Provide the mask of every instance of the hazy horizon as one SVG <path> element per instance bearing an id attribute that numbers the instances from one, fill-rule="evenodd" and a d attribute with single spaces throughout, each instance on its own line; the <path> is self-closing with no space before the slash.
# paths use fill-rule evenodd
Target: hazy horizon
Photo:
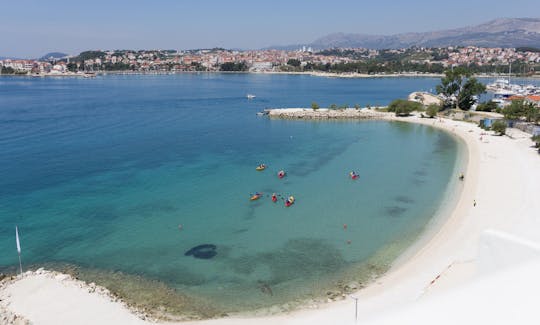
<path id="1" fill-rule="evenodd" d="M 271 3 L 256 3 L 245 0 L 215 1 L 209 0 L 176 2 L 172 0 L 149 2 L 141 0 L 125 1 L 111 1 L 97 0 L 84 5 L 64 0 L 54 0 L 43 3 L 37 0 L 23 0 L 3 4 L 4 15 L 0 30 L 3 36 L 0 48 L 0 56 L 28 58 L 37 58 L 49 52 L 61 52 L 69 54 L 77 54 L 84 50 L 99 49 L 186 49 L 221 47 L 225 48 L 256 49 L 272 46 L 295 44 L 307 44 L 322 36 L 337 32 L 387 35 L 408 32 L 424 32 L 456 28 L 479 24 L 498 18 L 524 17 L 540 8 L 535 0 L 518 0 L 511 6 L 494 6 L 492 1 L 482 0 L 476 2 L 457 0 L 450 6 L 444 6 L 423 0 L 415 0 L 404 3 L 394 3 L 390 1 L 379 1 L 375 3 L 359 3 L 343 0 L 334 0 L 332 4 L 303 0 L 290 3 L 284 0 L 278 0 Z"/>

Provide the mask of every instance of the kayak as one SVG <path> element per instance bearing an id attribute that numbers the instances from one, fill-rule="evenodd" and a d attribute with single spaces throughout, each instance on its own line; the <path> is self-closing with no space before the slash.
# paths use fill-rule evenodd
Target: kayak
<path id="1" fill-rule="evenodd" d="M 258 193 L 256 194 L 252 196 L 251 196 L 250 200 L 252 201 L 257 200 L 263 195 Z"/>
<path id="2" fill-rule="evenodd" d="M 293 196 L 291 196 L 286 200 L 285 205 L 286 207 L 290 207 L 293 203 L 294 205 L 295 199 Z"/>
<path id="3" fill-rule="evenodd" d="M 272 202 L 275 202 L 273 203 L 277 202 L 277 196 L 274 194 L 273 193 L 271 200 L 272 198 Z"/>
<path id="4" fill-rule="evenodd" d="M 262 164 L 264 165 L 260 165 L 256 167 L 257 172 L 258 171 L 262 171 L 262 170 L 266 169 L 266 165 Z"/>
<path id="5" fill-rule="evenodd" d="M 359 178 L 359 175 L 353 172 L 352 172 L 349 174 L 351 179 L 355 180 Z"/>
<path id="6" fill-rule="evenodd" d="M 285 171 L 281 170 L 278 172 L 278 177 L 281 179 L 282 178 L 286 175 Z"/>

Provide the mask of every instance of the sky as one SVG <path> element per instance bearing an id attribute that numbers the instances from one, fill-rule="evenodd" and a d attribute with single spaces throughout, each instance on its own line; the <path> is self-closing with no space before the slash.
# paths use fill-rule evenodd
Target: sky
<path id="1" fill-rule="evenodd" d="M 274 45 L 307 44 L 318 38 L 334 32 L 377 34 L 386 35 L 407 32 L 421 32 L 462 27 L 482 23 L 496 18 L 509 17 L 515 18 L 540 16 L 540 0 L 515 0 L 510 2 L 497 0 L 455 0 L 451 1 L 423 0 L 368 1 L 360 0 L 274 0 L 270 1 L 244 0 L 96 0 L 89 1 L 65 0 L 18 0 L 14 1 L 2 1 L 0 8 L 0 56 L 35 58 L 54 51 L 74 54 L 91 49 L 186 49 L 219 47 L 243 49 L 256 49 Z"/>

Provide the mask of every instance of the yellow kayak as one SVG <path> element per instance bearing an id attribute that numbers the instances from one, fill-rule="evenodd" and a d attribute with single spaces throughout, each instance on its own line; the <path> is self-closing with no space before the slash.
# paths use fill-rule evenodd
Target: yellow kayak
<path id="1" fill-rule="evenodd" d="M 257 194 L 253 195 L 250 199 L 252 201 L 257 200 L 263 195 L 261 194 Z"/>
<path id="2" fill-rule="evenodd" d="M 261 171 L 265 169 L 266 169 L 266 165 L 262 164 L 256 167 L 257 172 L 258 171 Z"/>

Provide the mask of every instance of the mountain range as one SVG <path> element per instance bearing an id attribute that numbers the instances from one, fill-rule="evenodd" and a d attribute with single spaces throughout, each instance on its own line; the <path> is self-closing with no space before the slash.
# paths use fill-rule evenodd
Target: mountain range
<path id="1" fill-rule="evenodd" d="M 406 48 L 414 46 L 427 47 L 466 46 L 493 47 L 535 47 L 540 48 L 540 18 L 500 18 L 478 25 L 454 29 L 415 33 L 405 33 L 390 35 L 375 35 L 356 33 L 334 33 L 319 38 L 308 44 L 280 46 L 273 46 L 268 48 L 283 49 L 296 49 L 302 46 L 308 46 L 315 49 L 340 48 L 369 48 L 373 49 Z"/>

